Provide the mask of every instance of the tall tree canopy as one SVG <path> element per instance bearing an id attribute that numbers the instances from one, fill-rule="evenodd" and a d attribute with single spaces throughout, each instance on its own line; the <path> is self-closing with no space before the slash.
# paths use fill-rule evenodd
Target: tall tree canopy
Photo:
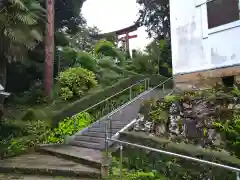
<path id="1" fill-rule="evenodd" d="M 55 25 L 57 29 L 61 28 L 66 27 L 68 28 L 69 32 L 77 32 L 78 28 L 78 25 L 82 24 L 86 22 L 84 18 L 82 16 L 80 12 L 84 2 L 86 1 L 84 0 L 56 0 L 55 3 Z"/>
<path id="2" fill-rule="evenodd" d="M 169 4 L 169 0 L 137 0 L 137 2 L 140 6 L 139 14 L 140 14 L 138 21 L 140 24 L 146 26 L 149 36 L 159 40 L 165 38 L 170 38 L 170 19 Z"/>
<path id="3" fill-rule="evenodd" d="M 0 18 L 0 83 L 5 86 L 6 82 L 6 73 L 7 63 L 13 61 L 19 60 L 22 56 L 24 52 L 27 53 L 27 50 L 34 48 L 42 39 L 41 29 L 39 25 L 45 15 L 45 10 L 41 6 L 38 0 L 13 0 L 9 1 L 3 1 L 1 5 Z"/>

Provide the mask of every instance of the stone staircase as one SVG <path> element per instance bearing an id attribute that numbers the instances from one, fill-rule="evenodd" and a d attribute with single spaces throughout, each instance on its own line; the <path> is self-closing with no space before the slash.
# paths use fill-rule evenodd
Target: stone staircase
<path id="1" fill-rule="evenodd" d="M 69 141 L 68 144 L 70 145 L 92 149 L 100 150 L 104 150 L 105 146 L 105 142 L 106 124 L 107 122 L 107 127 L 108 137 L 115 136 L 116 136 L 119 131 L 129 124 L 135 119 L 137 118 L 139 110 L 141 105 L 144 101 L 149 100 L 153 98 L 158 99 L 163 96 L 170 92 L 171 92 L 171 90 L 165 91 L 163 92 L 158 90 L 154 90 L 152 91 L 143 93 L 122 107 L 118 108 L 121 110 L 116 110 L 112 112 L 106 116 L 102 118 L 97 122 L 93 124 L 89 127 L 80 132 L 76 133 Z M 108 144 L 111 145 L 111 143 Z"/>
<path id="2" fill-rule="evenodd" d="M 172 92 L 171 90 L 162 91 L 158 89 L 150 89 L 144 92 L 121 107 L 115 110 L 109 114 L 101 118 L 100 120 L 69 138 L 68 137 L 67 143 L 63 144 L 43 145 L 34 152 L 0 161 L 0 173 L 11 172 L 15 172 L 27 174 L 41 174 L 53 177 L 58 176 L 71 177 L 71 176 L 84 178 L 88 178 L 92 180 L 101 178 L 101 170 L 103 159 L 102 153 L 105 147 L 105 133 L 106 122 L 109 126 L 111 120 L 112 133 L 110 134 L 110 130 L 108 127 L 108 137 L 116 137 L 117 139 L 118 132 L 127 127 L 138 115 L 141 104 L 145 101 L 153 98 L 158 99 Z M 110 147 L 114 144 L 108 143 L 109 147 Z"/>

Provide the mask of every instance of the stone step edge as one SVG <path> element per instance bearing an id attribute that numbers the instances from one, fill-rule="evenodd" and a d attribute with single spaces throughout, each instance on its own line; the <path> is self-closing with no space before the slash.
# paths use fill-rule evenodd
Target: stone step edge
<path id="1" fill-rule="evenodd" d="M 84 171 L 65 170 L 55 169 L 36 168 L 18 167 L 9 167 L 5 166 L 7 167 L 0 167 L 0 172 L 9 174 L 10 173 L 18 174 L 33 175 L 41 175 L 54 176 L 73 177 L 90 178 L 99 178 L 101 177 L 101 173 Z"/>
<path id="2" fill-rule="evenodd" d="M 87 165 L 85 166 L 92 167 L 97 169 L 101 169 L 101 162 L 94 161 L 87 159 L 83 157 L 76 156 L 69 154 L 61 152 L 58 152 L 47 149 L 44 148 L 44 146 L 40 146 L 40 147 L 36 149 L 36 151 L 42 153 L 42 154 L 46 153 L 46 154 L 61 158 L 71 161 L 82 164 L 83 165 Z"/>

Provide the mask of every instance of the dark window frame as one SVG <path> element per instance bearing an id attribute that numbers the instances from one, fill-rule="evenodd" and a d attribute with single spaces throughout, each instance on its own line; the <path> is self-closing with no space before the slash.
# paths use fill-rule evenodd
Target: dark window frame
<path id="1" fill-rule="evenodd" d="M 206 6 L 207 4 L 208 27 L 209 29 L 213 28 L 230 23 L 240 20 L 239 0 L 210 0 L 212 1 L 207 1 Z M 219 1 L 220 1 L 222 2 L 220 3 Z"/>

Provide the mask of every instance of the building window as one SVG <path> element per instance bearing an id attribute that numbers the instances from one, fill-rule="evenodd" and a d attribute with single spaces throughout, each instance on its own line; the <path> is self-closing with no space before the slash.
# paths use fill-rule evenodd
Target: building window
<path id="1" fill-rule="evenodd" d="M 235 21 L 239 20 L 239 0 L 214 0 L 207 2 L 208 23 L 208 27 L 211 28 L 212 28 L 229 23 Z"/>

